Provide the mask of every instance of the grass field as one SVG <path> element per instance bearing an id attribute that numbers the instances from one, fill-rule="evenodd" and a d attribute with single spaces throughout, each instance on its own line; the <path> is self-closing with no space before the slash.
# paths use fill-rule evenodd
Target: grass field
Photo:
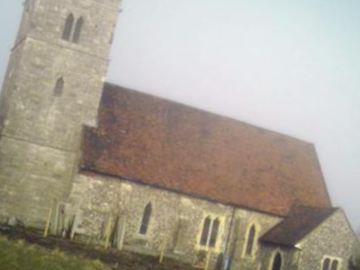
<path id="1" fill-rule="evenodd" d="M 57 251 L 51 251 L 51 252 L 37 246 L 25 244 L 23 241 L 8 241 L 5 237 L 0 237 L 0 269 L 3 270 L 109 270 L 109 268 L 97 261 L 91 261 L 77 257 L 66 255 L 64 253 Z"/>

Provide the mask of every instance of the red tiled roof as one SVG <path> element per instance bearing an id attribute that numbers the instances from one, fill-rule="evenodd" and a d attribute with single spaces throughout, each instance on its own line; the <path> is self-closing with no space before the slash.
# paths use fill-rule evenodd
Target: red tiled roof
<path id="1" fill-rule="evenodd" d="M 329 217 L 336 212 L 337 208 L 317 208 L 301 206 L 296 206 L 291 209 L 289 215 L 285 219 L 262 236 L 261 241 L 273 244 L 286 246 L 293 247 L 300 241 L 321 224 Z"/>
<path id="2" fill-rule="evenodd" d="M 327 207 L 331 205 L 313 145 L 296 139 L 231 119 L 206 112 L 173 102 L 109 84 L 105 84 L 99 114 L 99 127 L 95 129 L 86 127 L 84 132 L 82 169 L 99 173 L 131 179 L 147 184 L 227 204 L 234 205 L 282 216 L 286 215 L 294 202 L 317 207 Z"/>

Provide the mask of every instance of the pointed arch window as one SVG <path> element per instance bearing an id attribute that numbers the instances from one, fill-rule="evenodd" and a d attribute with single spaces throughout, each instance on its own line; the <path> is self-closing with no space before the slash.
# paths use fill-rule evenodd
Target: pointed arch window
<path id="1" fill-rule="evenodd" d="M 338 270 L 339 268 L 340 263 L 339 259 L 335 258 L 326 257 L 322 262 L 322 270 Z"/>
<path id="2" fill-rule="evenodd" d="M 256 231 L 255 225 L 252 225 L 248 233 L 248 235 L 246 247 L 246 255 L 247 255 L 251 256 L 253 253 L 254 245 L 255 241 Z"/>
<path id="3" fill-rule="evenodd" d="M 208 215 L 204 221 L 203 225 L 203 229 L 202 231 L 200 243 L 202 246 L 206 246 L 208 241 L 208 239 L 211 223 L 211 219 Z"/>
<path id="4" fill-rule="evenodd" d="M 142 219 L 139 233 L 143 235 L 146 235 L 148 231 L 149 226 L 152 213 L 152 204 L 150 203 L 148 203 L 145 208 L 144 210 Z"/>
<path id="5" fill-rule="evenodd" d="M 328 258 L 326 258 L 323 263 L 322 270 L 329 270 L 331 262 L 332 261 Z"/>
<path id="6" fill-rule="evenodd" d="M 201 236 L 200 241 L 200 245 L 206 247 L 215 247 L 217 243 L 218 236 L 220 228 L 220 220 L 219 218 L 213 219 L 209 216 L 207 216 L 204 220 L 202 228 Z"/>
<path id="7" fill-rule="evenodd" d="M 332 264 L 331 265 L 331 270 L 337 270 L 338 268 L 339 262 L 337 260 L 333 260 Z"/>
<path id="8" fill-rule="evenodd" d="M 219 230 L 220 222 L 218 218 L 214 220 L 213 223 L 212 229 L 210 237 L 210 244 L 209 242 L 210 247 L 214 247 L 216 246 L 217 238 Z"/>
<path id="9" fill-rule="evenodd" d="M 63 77 L 59 77 L 61 78 L 58 78 L 55 84 L 54 91 L 54 95 L 58 97 L 62 95 L 64 88 L 64 81 Z"/>
<path id="10" fill-rule="evenodd" d="M 281 270 L 282 268 L 282 258 L 280 253 L 278 251 L 274 258 L 272 268 L 270 269 L 275 270 Z"/>
<path id="11" fill-rule="evenodd" d="M 63 30 L 62 39 L 69 41 L 71 36 L 74 23 L 74 15 L 71 13 L 70 13 L 67 18 L 65 22 L 64 28 Z"/>
<path id="12" fill-rule="evenodd" d="M 73 37 L 73 41 L 74 43 L 78 43 L 80 40 L 82 30 L 84 22 L 84 21 L 83 17 L 82 17 L 78 18 L 78 19 L 76 23 L 74 32 Z"/>

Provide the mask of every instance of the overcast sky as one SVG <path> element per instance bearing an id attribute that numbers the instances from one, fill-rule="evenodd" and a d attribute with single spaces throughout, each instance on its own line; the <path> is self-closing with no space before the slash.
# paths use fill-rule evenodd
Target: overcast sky
<path id="1" fill-rule="evenodd" d="M 315 143 L 334 205 L 344 207 L 357 231 L 360 227 L 360 0 L 274 0 L 124 0 L 112 53 L 109 77 L 111 82 L 178 101 L 297 137 Z M 21 0 L 0 0 L 0 74 L 1 81 L 6 68 L 9 49 L 13 43 L 21 14 Z"/>

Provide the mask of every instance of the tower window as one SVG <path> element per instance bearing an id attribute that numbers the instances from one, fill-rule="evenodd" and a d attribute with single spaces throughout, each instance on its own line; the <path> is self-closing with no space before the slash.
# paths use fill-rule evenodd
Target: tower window
<path id="1" fill-rule="evenodd" d="M 56 83 L 54 89 L 54 95 L 57 96 L 61 96 L 63 92 L 64 86 L 64 81 L 62 77 L 60 78 L 56 81 Z"/>
<path id="2" fill-rule="evenodd" d="M 254 244 L 255 240 L 256 230 L 255 225 L 252 225 L 248 233 L 247 243 L 246 248 L 246 254 L 250 256 L 253 254 Z"/>
<path id="3" fill-rule="evenodd" d="M 152 207 L 151 203 L 148 203 L 144 210 L 141 224 L 140 229 L 140 234 L 145 235 L 147 234 L 148 229 L 152 213 Z"/>
<path id="4" fill-rule="evenodd" d="M 81 33 L 84 22 L 84 21 L 83 17 L 80 17 L 77 21 L 76 23 L 74 32 L 73 37 L 73 41 L 74 43 L 78 43 L 80 41 Z"/>
<path id="5" fill-rule="evenodd" d="M 72 13 L 70 14 L 69 14 L 65 22 L 62 38 L 63 39 L 69 41 L 71 36 L 72 31 L 74 22 L 74 17 Z"/>

